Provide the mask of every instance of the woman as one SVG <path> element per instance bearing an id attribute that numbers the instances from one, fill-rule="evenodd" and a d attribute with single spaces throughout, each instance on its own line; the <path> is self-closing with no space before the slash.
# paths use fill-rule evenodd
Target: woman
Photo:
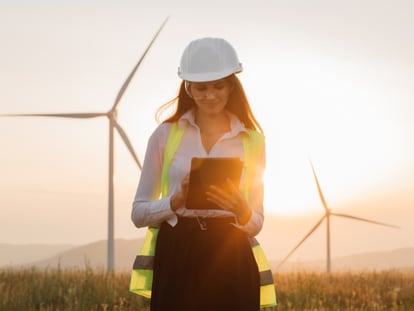
<path id="1" fill-rule="evenodd" d="M 178 74 L 183 79 L 177 97 L 166 106 L 177 105 L 174 114 L 158 126 L 149 139 L 143 168 L 133 205 L 132 220 L 137 227 L 156 227 L 153 236 L 155 254 L 152 268 L 141 266 L 142 261 L 152 261 L 152 256 L 137 256 L 136 268 L 153 269 L 152 291 L 143 295 L 151 296 L 151 311 L 166 310 L 259 310 L 261 283 L 257 261 L 252 251 L 251 240 L 261 230 L 263 222 L 263 190 L 262 175 L 265 164 L 264 142 L 261 127 L 253 115 L 241 84 L 235 74 L 241 72 L 242 68 L 234 48 L 222 38 L 202 38 L 192 41 L 186 48 L 182 56 Z M 206 194 L 207 199 L 218 208 L 203 210 L 186 208 L 191 160 L 195 157 L 210 158 L 237 157 L 246 163 L 240 185 L 226 180 L 228 191 L 216 186 L 210 186 Z M 251 141 L 259 142 L 252 147 Z M 144 276 L 151 278 L 152 272 Z"/>

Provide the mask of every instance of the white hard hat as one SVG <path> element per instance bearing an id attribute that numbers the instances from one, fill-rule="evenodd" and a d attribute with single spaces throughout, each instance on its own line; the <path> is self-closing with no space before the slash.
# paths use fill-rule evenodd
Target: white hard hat
<path id="1" fill-rule="evenodd" d="M 178 69 L 178 76 L 185 81 L 196 82 L 204 82 L 217 80 L 242 71 L 242 66 L 235 50 L 225 39 L 207 37 L 191 41 L 185 49 L 181 58 L 180 66 Z"/>

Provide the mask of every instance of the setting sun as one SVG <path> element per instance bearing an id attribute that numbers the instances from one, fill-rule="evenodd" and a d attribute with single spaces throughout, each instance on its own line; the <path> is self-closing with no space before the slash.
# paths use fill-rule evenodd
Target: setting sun
<path id="1" fill-rule="evenodd" d="M 393 174 L 393 170 L 401 165 L 401 157 L 405 136 L 404 129 L 398 122 L 398 115 L 392 118 L 387 96 L 380 96 L 379 89 L 386 94 L 395 92 L 394 86 L 385 79 L 376 78 L 368 67 L 360 66 L 359 68 L 341 65 L 339 60 L 328 63 L 324 61 L 314 64 L 304 63 L 299 66 L 293 62 L 281 66 L 275 80 L 266 80 L 268 84 L 260 84 L 261 89 L 273 87 L 274 96 L 270 100 L 259 94 L 254 94 L 253 106 L 262 122 L 267 139 L 267 168 L 265 180 L 267 202 L 265 206 L 266 211 L 287 214 L 306 213 L 321 209 L 311 171 L 310 161 L 313 161 L 328 202 L 338 204 L 351 197 L 363 195 L 364 191 L 383 184 Z M 289 82 L 290 88 L 285 88 Z"/>

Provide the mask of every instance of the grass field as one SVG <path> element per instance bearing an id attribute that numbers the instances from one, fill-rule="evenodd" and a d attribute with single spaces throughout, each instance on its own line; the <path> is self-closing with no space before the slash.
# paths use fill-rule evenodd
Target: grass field
<path id="1" fill-rule="evenodd" d="M 97 310 L 148 310 L 148 301 L 128 291 L 129 281 L 129 274 L 108 274 L 90 269 L 75 271 L 66 271 L 58 269 L 48 270 L 22 270 L 2 269 L 0 273 L 0 311 L 60 310 L 82 311 Z M 296 273 L 274 274 L 277 287 L 278 305 L 277 310 L 414 310 L 414 272 L 388 271 L 379 272 L 343 273 L 334 273 L 330 274 L 305 272 Z"/>

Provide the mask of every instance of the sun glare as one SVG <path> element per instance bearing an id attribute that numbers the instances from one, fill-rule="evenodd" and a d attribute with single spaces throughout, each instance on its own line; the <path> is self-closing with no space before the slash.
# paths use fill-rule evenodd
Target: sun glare
<path id="1" fill-rule="evenodd" d="M 267 146 L 267 168 L 265 178 L 265 209 L 270 213 L 300 214 L 322 210 L 310 163 L 313 162 L 324 193 L 329 204 L 338 205 L 355 196 L 363 195 L 364 191 L 386 181 L 388 176 L 399 162 L 401 152 L 389 152 L 402 150 L 403 143 L 401 129 L 396 121 L 390 118 L 385 94 L 386 82 L 377 79 L 364 69 L 332 63 L 304 64 L 297 65 L 293 63 L 279 69 L 286 69 L 278 75 L 284 77 L 278 81 L 273 78 L 272 85 L 261 85 L 261 88 L 271 90 L 272 97 L 264 93 L 254 95 L 254 102 L 267 103 L 262 105 L 253 106 L 265 130 Z M 287 90 L 286 85 L 291 85 Z"/>

